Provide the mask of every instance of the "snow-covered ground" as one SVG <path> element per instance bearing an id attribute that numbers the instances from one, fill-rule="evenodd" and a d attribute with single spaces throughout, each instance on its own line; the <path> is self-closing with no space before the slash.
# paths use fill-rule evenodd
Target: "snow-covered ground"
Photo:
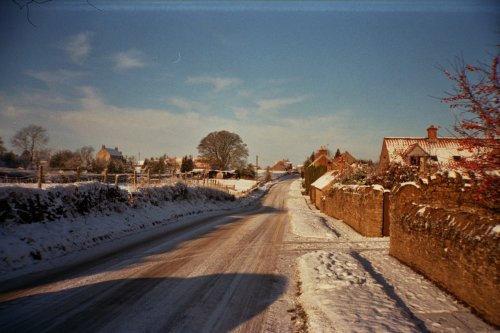
<path id="1" fill-rule="evenodd" d="M 297 274 L 300 281 L 300 295 L 298 299 L 307 314 L 307 324 L 310 332 L 500 332 L 483 322 L 468 309 L 420 275 L 400 263 L 388 254 L 389 238 L 369 238 L 361 236 L 344 223 L 320 213 L 300 191 L 300 179 L 292 183 L 286 204 L 291 222 L 294 246 L 302 253 L 297 260 Z M 270 183 L 241 199 L 234 201 L 183 200 L 138 208 L 126 208 L 120 212 L 107 211 L 97 215 L 62 219 L 50 222 L 19 225 L 4 224 L 0 226 L 0 281 L 67 263 L 111 250 L 147 237 L 178 223 L 189 223 L 189 216 L 210 216 L 221 210 L 240 209 L 256 201 L 274 183 Z"/>
<path id="2" fill-rule="evenodd" d="M 240 209 L 253 203 L 264 194 L 273 182 L 258 187 L 257 189 L 234 201 L 203 200 L 196 197 L 188 200 L 179 200 L 162 202 L 156 205 L 150 204 L 134 208 L 123 205 L 119 206 L 119 211 L 113 210 L 107 210 L 91 213 L 87 215 L 26 224 L 10 223 L 0 223 L 0 281 L 24 274 L 56 267 L 63 261 L 75 261 L 90 255 L 97 247 L 103 251 L 107 251 L 102 243 L 113 243 L 112 246 L 117 246 L 121 243 L 125 244 L 147 236 L 165 227 L 178 222 L 181 217 L 192 215 L 211 215 L 224 210 Z M 251 186 L 243 184 L 240 188 L 247 191 Z M 34 186 L 22 185 L 20 187 L 29 189 Z"/>
<path id="3" fill-rule="evenodd" d="M 388 253 L 389 243 L 388 238 L 369 238 L 361 236 L 344 223 L 322 214 L 309 203 L 309 199 L 300 193 L 300 181 L 296 181 L 292 184 L 288 207 L 292 223 L 292 231 L 304 241 L 324 245 L 321 249 L 300 256 L 297 263 L 301 289 L 299 300 L 307 313 L 309 332 L 499 332 L 478 318 L 452 296 L 444 292 L 429 281 L 392 257 Z"/>
<path id="4" fill-rule="evenodd" d="M 237 195 L 245 193 L 258 185 L 258 182 L 254 180 L 236 179 L 219 179 L 216 183 L 223 186 L 227 186 L 233 188 L 234 186 L 234 191 L 230 192 L 233 193 Z"/>

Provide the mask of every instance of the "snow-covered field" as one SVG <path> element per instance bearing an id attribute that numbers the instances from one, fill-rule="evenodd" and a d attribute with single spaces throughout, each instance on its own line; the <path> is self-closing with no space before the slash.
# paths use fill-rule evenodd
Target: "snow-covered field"
<path id="1" fill-rule="evenodd" d="M 300 194 L 300 180 L 292 184 L 288 207 L 292 223 L 292 231 L 304 241 L 324 244 L 323 248 L 300 256 L 297 263 L 299 277 L 301 284 L 301 294 L 299 299 L 307 314 L 310 332 L 461 332 L 499 332 L 479 319 L 450 295 L 442 291 L 431 282 L 388 255 L 389 242 L 387 238 L 369 238 L 361 236 L 344 223 L 322 214 L 308 203 L 308 198 Z"/>
<path id="2" fill-rule="evenodd" d="M 254 180 L 236 179 L 220 179 L 216 181 L 218 182 L 217 183 L 223 186 L 227 186 L 233 188 L 234 186 L 234 191 L 230 191 L 232 192 L 230 193 L 237 192 L 233 194 L 239 194 L 244 193 L 250 190 L 258 185 L 258 182 Z"/>

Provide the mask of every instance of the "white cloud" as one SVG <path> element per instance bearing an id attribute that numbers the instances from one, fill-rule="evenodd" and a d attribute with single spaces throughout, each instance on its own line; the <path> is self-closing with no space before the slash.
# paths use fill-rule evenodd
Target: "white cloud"
<path id="1" fill-rule="evenodd" d="M 72 61 L 78 64 L 82 64 L 86 59 L 89 55 L 91 51 L 90 39 L 91 35 L 89 32 L 82 32 L 78 34 L 71 37 L 63 48 L 67 52 L 70 57 Z"/>
<path id="2" fill-rule="evenodd" d="M 305 118 L 291 116 L 283 117 L 272 112 L 263 117 L 255 114 L 256 108 L 229 107 L 236 116 L 230 117 L 210 112 L 210 106 L 204 106 L 207 112 L 200 112 L 201 103 L 180 97 L 172 97 L 168 101 L 185 112 L 176 112 L 167 108 L 162 109 L 121 107 L 106 102 L 94 87 L 85 86 L 79 88 L 80 98 L 70 100 L 64 110 L 54 111 L 48 101 L 41 100 L 39 104 L 24 104 L 21 100 L 5 95 L 0 95 L 0 131 L 5 139 L 15 131 L 33 122 L 48 129 L 50 144 L 56 149 L 75 149 L 84 145 L 91 145 L 98 149 L 102 144 L 117 146 L 127 155 L 136 155 L 140 152 L 142 158 L 157 156 L 165 153 L 172 156 L 196 155 L 199 142 L 206 134 L 218 130 L 226 130 L 238 133 L 250 149 L 250 162 L 258 154 L 260 163 L 264 166 L 273 164 L 278 159 L 289 158 L 295 163 L 301 163 L 311 152 L 320 146 L 330 144 L 331 149 L 348 149 L 355 157 L 376 158 L 380 150 L 380 142 L 371 137 L 366 137 L 365 126 L 354 120 L 351 112 L 345 112 Z M 302 99 L 298 98 L 268 100 L 260 105 L 263 109 L 281 107 Z"/>
<path id="3" fill-rule="evenodd" d="M 244 120 L 246 120 L 251 112 L 248 108 L 240 107 L 232 107 L 233 112 L 237 119 Z"/>
<path id="4" fill-rule="evenodd" d="M 34 78 L 43 82 L 48 85 L 52 85 L 66 83 L 71 80 L 80 77 L 84 75 L 84 73 L 76 71 L 67 70 L 61 69 L 62 70 L 48 71 L 38 71 L 26 70 L 26 74 Z"/>
<path id="5" fill-rule="evenodd" d="M 188 77 L 185 82 L 190 85 L 207 84 L 212 85 L 216 92 L 221 91 L 230 87 L 235 86 L 241 83 L 241 81 L 239 78 L 229 77 L 207 76 L 196 76 L 192 77 Z"/>
<path id="6" fill-rule="evenodd" d="M 146 63 L 144 59 L 144 54 L 142 51 L 135 49 L 131 49 L 127 51 L 121 52 L 115 54 L 113 59 L 115 63 L 114 69 L 120 71 L 125 71 L 131 69 L 145 67 Z"/>
<path id="7" fill-rule="evenodd" d="M 258 111 L 261 112 L 268 112 L 277 110 L 285 106 L 289 106 L 301 103 L 307 98 L 304 96 L 300 96 L 298 97 L 286 98 L 264 99 L 258 100 L 256 103 L 258 107 Z"/>
<path id="8" fill-rule="evenodd" d="M 184 111 L 189 112 L 205 112 L 209 109 L 208 108 L 205 104 L 195 101 L 191 100 L 181 97 L 170 97 L 168 100 L 169 103 L 175 106 Z"/>

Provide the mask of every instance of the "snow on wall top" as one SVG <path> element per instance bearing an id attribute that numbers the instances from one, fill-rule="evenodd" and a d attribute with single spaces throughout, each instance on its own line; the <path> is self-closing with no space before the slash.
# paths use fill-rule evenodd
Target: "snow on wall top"
<path id="1" fill-rule="evenodd" d="M 329 171 L 319 178 L 314 182 L 310 185 L 318 189 L 322 190 L 328 186 L 334 181 L 338 174 L 338 171 Z"/>

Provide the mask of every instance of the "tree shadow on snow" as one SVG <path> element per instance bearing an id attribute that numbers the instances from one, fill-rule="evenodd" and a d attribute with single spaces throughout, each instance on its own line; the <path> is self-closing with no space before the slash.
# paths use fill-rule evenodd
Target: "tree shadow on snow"
<path id="1" fill-rule="evenodd" d="M 59 281 L 88 275 L 90 270 L 94 274 L 115 270 L 107 263 L 111 260 L 127 258 L 127 265 L 143 262 L 156 254 L 166 253 L 174 250 L 186 242 L 204 237 L 230 224 L 242 223 L 247 216 L 278 213 L 283 211 L 276 208 L 264 205 L 259 201 L 238 211 L 213 212 L 213 215 L 207 216 L 196 215 L 180 217 L 176 222 L 168 224 L 158 229 L 158 233 L 152 234 L 147 237 L 131 242 L 127 242 L 118 247 L 114 247 L 110 250 L 99 251 L 94 255 L 78 258 L 69 264 L 59 267 L 29 274 L 4 281 L 0 286 L 0 293 L 31 288 Z M 166 238 L 169 245 L 162 246 L 160 250 L 147 251 L 147 255 L 143 255 L 140 250 L 153 248 L 158 245 L 165 243 Z M 99 250 L 99 246 L 106 244 L 98 244 L 97 246 L 86 251 Z M 194 233 L 193 228 L 198 228 Z"/>
<path id="2" fill-rule="evenodd" d="M 42 293 L 2 302 L 0 297 L 0 325 L 2 332 L 94 332 L 98 331 L 123 332 L 227 332 L 257 316 L 273 303 L 286 290 L 288 281 L 285 276 L 266 274 L 216 274 L 190 278 L 149 278 L 113 280 L 47 293 Z M 252 324 L 260 325 L 258 317 Z"/>

